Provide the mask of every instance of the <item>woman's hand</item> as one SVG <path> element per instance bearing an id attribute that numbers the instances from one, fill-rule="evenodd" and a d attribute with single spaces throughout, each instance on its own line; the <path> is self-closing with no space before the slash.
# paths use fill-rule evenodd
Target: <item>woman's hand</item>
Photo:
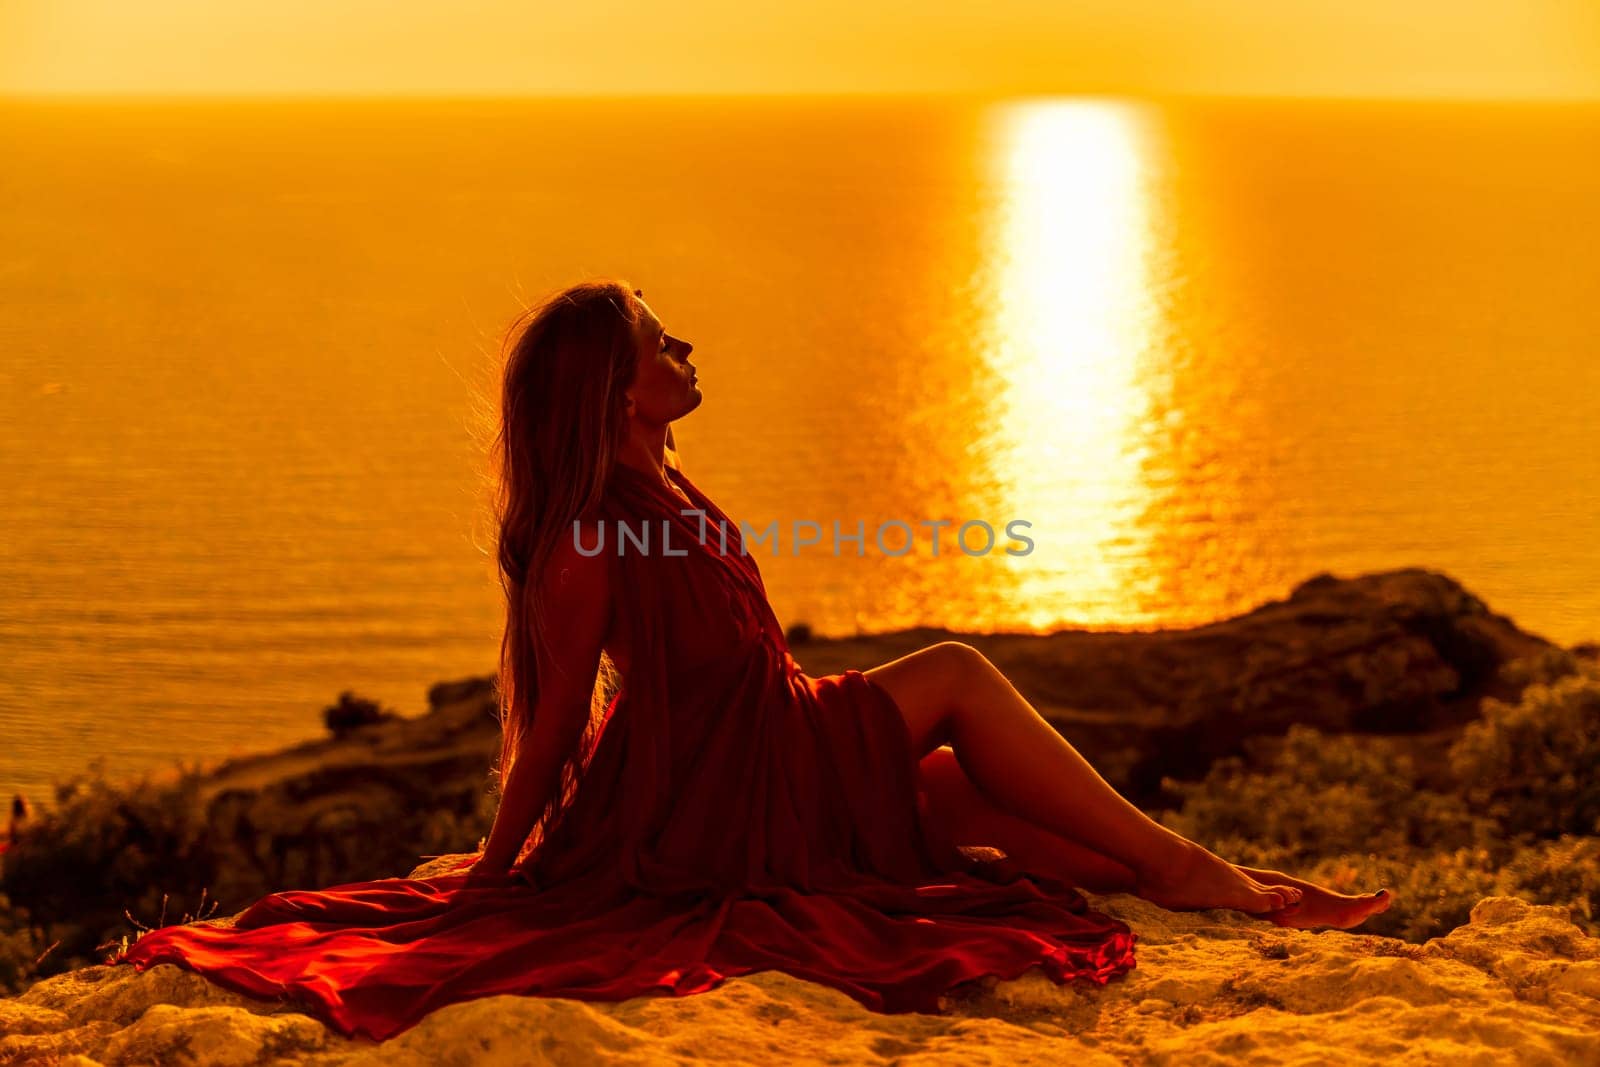
<path id="1" fill-rule="evenodd" d="M 505 886 L 515 877 L 508 864 L 493 860 L 485 856 L 481 857 L 465 871 L 466 877 L 462 887 L 468 889 L 488 887 Z"/>

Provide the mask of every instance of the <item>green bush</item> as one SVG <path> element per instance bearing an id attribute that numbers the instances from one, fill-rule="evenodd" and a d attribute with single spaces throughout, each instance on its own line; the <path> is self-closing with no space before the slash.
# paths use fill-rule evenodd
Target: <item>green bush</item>
<path id="1" fill-rule="evenodd" d="M 463 814 L 447 809 L 430 813 L 419 829 L 418 850 L 420 856 L 432 856 L 473 851 L 482 843 L 492 828 L 499 802 L 499 794 L 486 785 L 476 796 L 473 809 Z"/>
<path id="2" fill-rule="evenodd" d="M 26 989 L 40 974 L 38 966 L 42 957 L 49 954 L 40 931 L 29 922 L 29 917 L 25 910 L 14 908 L 4 896 L 0 896 L 0 995 L 13 995 Z"/>
<path id="3" fill-rule="evenodd" d="M 1468 920 L 1472 907 L 1484 897 L 1503 892 L 1499 863 L 1490 849 L 1470 848 L 1430 851 L 1407 849 L 1324 858 L 1300 871 L 1289 871 L 1343 893 L 1365 893 L 1386 886 L 1395 899 L 1389 909 L 1368 919 L 1360 928 L 1361 932 L 1419 942 L 1447 933 Z"/>
<path id="4" fill-rule="evenodd" d="M 1589 664 L 1547 682 L 1533 680 L 1515 706 L 1491 698 L 1485 701 L 1481 720 L 1469 724 L 1450 751 L 1451 767 L 1469 803 L 1496 820 L 1507 834 L 1553 837 L 1563 834 L 1600 834 L 1600 706 L 1600 673 Z"/>
<path id="5" fill-rule="evenodd" d="M 128 918 L 154 926 L 164 912 L 171 922 L 185 905 L 198 903 L 205 887 L 199 883 L 200 873 L 213 870 L 214 859 L 198 806 L 199 774 L 181 769 L 175 781 L 156 783 L 147 777 L 132 783 L 113 783 L 106 778 L 103 763 L 95 761 L 88 772 L 57 786 L 54 806 L 22 826 L 0 869 L 0 889 L 12 902 L 24 902 L 30 919 L 50 941 L 60 941 L 52 956 L 64 963 L 96 958 L 98 945 L 128 931 Z M 16 933 L 15 920 L 7 928 Z"/>
<path id="6" fill-rule="evenodd" d="M 54 946 L 37 977 L 103 960 L 111 948 L 142 930 L 213 914 L 230 915 L 267 893 L 407 874 L 426 855 L 471 851 L 492 825 L 497 799 L 485 783 L 453 803 L 447 792 L 439 805 L 404 809 L 402 796 L 385 781 L 353 780 L 313 805 L 298 805 L 287 789 L 223 794 L 203 806 L 204 775 L 181 767 L 171 779 L 112 782 L 99 764 L 57 788 L 54 803 L 22 824 L 16 840 L 0 860 L 0 888 L 14 908 L 0 913 L 0 979 L 8 972 L 6 960 L 25 955 L 39 938 Z"/>
<path id="7" fill-rule="evenodd" d="M 1396 897 L 1393 906 L 1363 923 L 1361 931 L 1418 942 L 1443 934 L 1468 921 L 1471 909 L 1483 896 L 1512 895 L 1536 904 L 1567 906 L 1575 924 L 1594 937 L 1600 932 L 1600 838 L 1567 836 L 1553 841 L 1542 841 L 1517 849 L 1504 859 L 1496 849 L 1470 848 L 1446 851 L 1412 850 L 1396 854 L 1350 855 L 1325 859 L 1303 872 L 1293 872 L 1342 892 L 1363 892 L 1386 885 Z"/>
<path id="8" fill-rule="evenodd" d="M 1548 684 L 1592 668 L 1590 664 L 1576 656 L 1571 651 L 1558 647 L 1551 647 L 1536 654 L 1507 662 L 1500 669 L 1499 678 L 1503 681 L 1521 688 L 1534 683 Z"/>
<path id="9" fill-rule="evenodd" d="M 1469 725 L 1448 753 L 1454 788 L 1446 793 L 1422 788 L 1412 763 L 1388 738 L 1323 735 L 1310 727 L 1293 726 L 1269 757 L 1270 743 L 1256 742 L 1246 756 L 1219 760 L 1200 783 L 1164 782 L 1182 806 L 1157 816 L 1164 824 L 1242 866 L 1282 871 L 1351 894 L 1388 886 L 1396 898 L 1389 910 L 1368 920 L 1362 930 L 1417 941 L 1444 933 L 1467 920 L 1471 909 L 1484 895 L 1511 894 L 1535 903 L 1567 905 L 1576 923 L 1595 934 L 1600 928 L 1600 774 L 1600 666 L 1554 650 L 1507 666 L 1502 677 L 1527 687 L 1516 705 L 1488 699 L 1482 720 Z"/>
<path id="10" fill-rule="evenodd" d="M 1531 847 L 1519 850 L 1505 868 L 1505 882 L 1512 894 L 1535 903 L 1566 905 L 1573 911 L 1573 922 L 1592 936 L 1600 936 L 1600 838 L 1567 835 L 1553 841 L 1542 841 Z"/>
<path id="11" fill-rule="evenodd" d="M 1262 866 L 1264 861 L 1303 863 L 1331 855 L 1405 851 L 1413 847 L 1450 848 L 1484 847 L 1498 836 L 1495 825 L 1473 814 L 1457 798 L 1419 788 L 1413 762 L 1383 740 L 1323 734 L 1309 726 L 1292 725 L 1275 756 L 1262 769 L 1252 770 L 1247 759 L 1236 757 L 1216 761 L 1205 779 L 1192 784 L 1166 779 L 1164 788 L 1182 798 L 1181 807 L 1159 817 L 1167 826 L 1246 866 Z"/>

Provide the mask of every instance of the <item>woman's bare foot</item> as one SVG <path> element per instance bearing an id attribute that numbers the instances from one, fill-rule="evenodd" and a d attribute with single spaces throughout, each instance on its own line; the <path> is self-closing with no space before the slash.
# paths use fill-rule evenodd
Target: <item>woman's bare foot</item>
<path id="1" fill-rule="evenodd" d="M 1371 894 L 1350 895 L 1338 893 L 1327 888 L 1277 871 L 1256 869 L 1235 865 L 1242 874 L 1260 884 L 1298 888 L 1303 893 L 1298 907 L 1287 908 L 1268 913 L 1265 917 L 1278 925 L 1306 929 L 1322 926 L 1347 929 L 1360 925 L 1370 916 L 1387 910 L 1393 901 L 1393 894 L 1384 889 Z"/>
<path id="2" fill-rule="evenodd" d="M 1213 908 L 1228 908 L 1264 917 L 1295 905 L 1303 897 L 1300 887 L 1287 885 L 1266 886 L 1201 846 L 1185 841 L 1179 849 L 1176 859 L 1158 869 L 1137 873 L 1135 894 L 1170 910 L 1195 910 Z"/>

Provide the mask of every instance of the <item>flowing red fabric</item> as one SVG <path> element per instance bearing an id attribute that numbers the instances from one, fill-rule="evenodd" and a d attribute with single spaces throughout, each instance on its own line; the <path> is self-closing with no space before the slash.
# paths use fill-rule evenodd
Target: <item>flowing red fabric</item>
<path id="1" fill-rule="evenodd" d="M 1036 965 L 1057 982 L 1085 979 L 1101 984 L 1133 967 L 1135 934 L 1123 923 L 1093 911 L 1076 888 L 1039 875 L 1005 876 L 949 843 L 926 820 L 911 737 L 890 695 L 857 670 L 811 678 L 795 662 L 737 526 L 679 471 L 669 473 L 696 508 L 641 472 L 619 464 L 602 506 L 615 599 L 622 681 L 568 810 L 519 869 L 501 880 L 467 886 L 465 871 L 431 878 L 392 878 L 266 895 L 228 927 L 194 923 L 151 930 L 115 960 L 143 968 L 173 962 L 247 996 L 290 999 L 347 1036 L 387 1039 L 443 1005 L 501 993 L 615 1001 L 658 991 L 682 996 L 712 989 L 727 977 L 772 969 L 839 989 L 874 1011 L 938 1011 L 940 994 L 983 975 L 1013 978 Z"/>

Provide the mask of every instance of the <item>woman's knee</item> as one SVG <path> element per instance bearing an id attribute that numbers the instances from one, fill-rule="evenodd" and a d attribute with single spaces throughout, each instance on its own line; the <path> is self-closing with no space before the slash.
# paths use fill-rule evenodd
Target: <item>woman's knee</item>
<path id="1" fill-rule="evenodd" d="M 978 650 L 963 642 L 946 641 L 924 647 L 903 657 L 864 672 L 867 678 L 884 689 L 895 702 L 910 732 L 919 756 L 949 740 L 955 728 L 955 720 L 972 707 L 983 703 L 984 683 L 996 676 L 995 668 Z"/>
<path id="2" fill-rule="evenodd" d="M 952 640 L 938 643 L 930 647 L 929 651 L 938 656 L 953 676 L 953 680 L 958 681 L 977 675 L 987 675 L 995 670 L 993 665 L 982 652 L 968 643 Z"/>

